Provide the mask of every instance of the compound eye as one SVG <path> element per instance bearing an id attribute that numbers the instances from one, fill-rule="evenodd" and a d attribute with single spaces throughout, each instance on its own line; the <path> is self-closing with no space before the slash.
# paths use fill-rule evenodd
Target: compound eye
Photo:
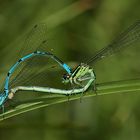
<path id="1" fill-rule="evenodd" d="M 67 75 L 65 73 L 63 76 L 63 80 L 64 78 L 66 81 Z"/>
<path id="2" fill-rule="evenodd" d="M 66 81 L 67 78 L 68 80 L 70 76 L 66 74 L 64 74 L 63 77 Z"/>

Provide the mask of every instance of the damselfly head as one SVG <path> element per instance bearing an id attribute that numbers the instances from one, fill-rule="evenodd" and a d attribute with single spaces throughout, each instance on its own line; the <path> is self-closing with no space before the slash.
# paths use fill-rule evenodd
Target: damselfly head
<path id="1" fill-rule="evenodd" d="M 62 80 L 63 78 L 62 83 L 66 84 L 70 82 L 69 78 L 70 80 L 70 75 L 68 74 L 64 74 Z"/>

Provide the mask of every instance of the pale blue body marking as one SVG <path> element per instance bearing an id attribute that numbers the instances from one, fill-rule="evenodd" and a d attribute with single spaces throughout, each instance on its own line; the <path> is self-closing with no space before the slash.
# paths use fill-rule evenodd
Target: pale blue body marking
<path id="1" fill-rule="evenodd" d="M 11 76 L 14 72 L 20 63 L 25 61 L 26 60 L 31 58 L 35 56 L 35 55 L 39 55 L 43 56 L 41 55 L 47 56 L 51 58 L 58 63 L 59 63 L 60 66 L 64 68 L 67 72 L 69 74 L 71 74 L 71 70 L 69 66 L 61 61 L 61 60 L 51 53 L 47 52 L 36 51 L 36 52 L 31 53 L 23 57 L 16 62 L 10 69 L 8 73 L 5 81 L 4 92 L 0 94 L 0 106 L 3 106 L 4 102 L 7 100 L 9 93 L 9 81 Z"/>
<path id="2" fill-rule="evenodd" d="M 68 73 L 70 76 L 72 73 L 71 68 L 66 64 L 64 62 L 63 67 Z"/>

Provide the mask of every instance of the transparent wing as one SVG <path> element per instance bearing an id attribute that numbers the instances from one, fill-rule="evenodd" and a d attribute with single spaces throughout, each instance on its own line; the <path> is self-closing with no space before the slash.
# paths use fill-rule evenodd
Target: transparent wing
<path id="1" fill-rule="evenodd" d="M 49 71 L 49 65 L 51 68 L 52 64 L 50 65 L 48 64 L 52 61 L 53 65 L 58 65 L 58 67 L 62 66 L 63 64 L 63 63 L 60 59 L 55 56 L 54 55 L 50 56 L 51 53 L 48 52 L 47 40 L 47 25 L 43 23 L 41 23 L 36 25 L 26 34 L 25 42 L 24 40 L 23 43 L 24 44 L 19 44 L 19 47 L 21 47 L 20 54 L 17 59 L 15 62 L 15 64 L 17 60 L 18 63 L 18 60 L 27 55 L 36 51 L 46 52 L 49 54 L 47 55 L 41 56 L 41 55 L 33 57 L 20 63 L 20 64 L 11 74 L 9 88 L 12 88 L 16 86 L 27 86 L 25 85 L 32 86 L 47 86 L 47 84 L 43 79 L 47 79 L 47 83 L 48 81 L 50 74 L 47 74 L 53 71 Z M 61 75 L 59 78 L 61 79 Z M 19 54 L 18 52 L 17 56 Z M 55 76 L 58 77 L 58 76 L 59 75 Z M 2 89 L 3 91 L 3 86 Z"/>
<path id="2" fill-rule="evenodd" d="M 62 76 L 64 72 L 64 70 L 60 67 L 58 63 L 54 62 L 52 59 L 45 56 L 36 56 L 24 62 L 23 63 L 23 64 L 19 66 L 13 74 L 10 80 L 9 89 L 11 89 L 18 86 L 34 86 L 49 87 L 60 88 L 63 86 L 62 83 Z"/>
<path id="3" fill-rule="evenodd" d="M 45 44 L 44 46 L 40 44 L 43 42 L 46 42 L 46 41 L 47 39 L 47 25 L 44 23 L 41 23 L 37 24 L 30 30 L 25 34 L 23 38 L 19 40 L 20 41 L 15 44 L 16 48 L 17 49 L 13 49 L 14 51 L 14 53 L 10 60 L 7 62 L 9 62 L 11 66 L 9 66 L 9 68 L 21 58 L 24 56 L 29 54 L 37 50 L 44 51 L 45 51 L 49 50 L 47 46 L 46 47 L 46 43 Z M 1 88 L 1 90 L 3 90 L 4 84 L 5 84 L 4 82 Z M 8 51 L 12 53 L 12 50 Z"/>
<path id="4" fill-rule="evenodd" d="M 62 78 L 63 73 L 57 73 L 60 69 L 62 72 L 62 68 L 64 70 L 62 67 L 63 62 L 58 58 L 54 55 L 52 56 L 45 54 L 47 55 L 37 55 L 29 59 L 22 62 L 21 63 L 16 69 L 12 75 L 10 81 L 10 87 L 8 88 L 12 88 L 18 86 L 54 86 L 54 85 L 50 85 L 51 81 L 50 83 L 49 78 L 52 82 L 52 79 L 53 79 L 55 84 L 58 83 L 60 85 Z M 37 47 L 41 48 L 45 48 L 46 44 L 46 42 L 43 42 Z M 53 78 L 50 78 L 52 75 Z M 53 74 L 53 75 L 51 74 L 52 72 Z M 56 67 L 55 69 L 53 68 Z M 55 74 L 55 77 L 53 77 L 54 76 Z M 56 69 L 57 71 L 55 71 Z M 58 80 L 55 80 L 56 79 Z"/>
<path id="5" fill-rule="evenodd" d="M 41 45 L 42 42 L 46 42 L 47 40 L 47 25 L 44 23 L 41 23 L 37 24 L 26 34 L 25 41 L 23 41 L 23 44 L 20 51 L 20 56 L 22 57 L 37 50 L 44 51 L 48 50 L 46 48 L 46 47 Z"/>
<path id="6" fill-rule="evenodd" d="M 93 64 L 99 60 L 103 58 L 113 54 L 117 52 L 126 47 L 128 47 L 139 41 L 140 37 L 140 21 L 138 21 L 132 25 L 126 30 L 117 38 L 110 44 L 106 47 L 102 49 L 94 56 L 89 59 L 89 61 L 87 61 L 87 65 L 88 64 L 92 63 Z"/>

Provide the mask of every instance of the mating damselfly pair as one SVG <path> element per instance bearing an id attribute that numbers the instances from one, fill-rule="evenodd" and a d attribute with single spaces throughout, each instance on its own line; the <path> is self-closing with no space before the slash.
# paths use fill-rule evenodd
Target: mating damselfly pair
<path id="1" fill-rule="evenodd" d="M 0 94 L 0 106 L 4 108 L 4 104 L 8 99 L 12 99 L 15 93 L 20 90 L 25 91 L 35 91 L 49 93 L 55 93 L 67 95 L 75 94 L 79 93 L 83 93 L 92 85 L 96 86 L 95 85 L 95 78 L 96 80 L 95 74 L 91 65 L 95 64 L 97 61 L 115 53 L 126 47 L 131 46 L 138 41 L 139 41 L 140 37 L 140 21 L 138 21 L 133 24 L 127 29 L 123 32 L 111 43 L 106 47 L 102 49 L 85 63 L 81 63 L 73 70 L 65 63 L 60 59 L 57 57 L 52 53 L 48 52 L 45 48 L 47 48 L 46 44 L 46 34 L 47 28 L 46 24 L 41 24 L 35 25 L 31 31 L 29 32 L 23 45 L 23 49 L 18 60 L 10 69 L 7 74 L 4 86 Z M 71 84 L 72 88 L 68 89 L 54 88 L 43 82 L 40 82 L 40 79 L 46 78 L 50 74 L 46 75 L 45 73 L 48 69 L 42 69 L 46 64 L 47 66 L 48 59 L 52 59 L 52 62 L 56 62 L 60 67 L 64 69 L 67 73 L 62 76 L 63 81 L 62 82 L 66 84 Z M 39 83 L 40 84 L 34 84 L 35 81 Z M 42 78 L 38 78 L 38 75 L 40 77 Z M 29 83 L 33 81 L 31 84 Z M 57 81 L 53 81 L 51 82 L 55 82 Z M 33 79 L 35 80 L 30 80 Z"/>

